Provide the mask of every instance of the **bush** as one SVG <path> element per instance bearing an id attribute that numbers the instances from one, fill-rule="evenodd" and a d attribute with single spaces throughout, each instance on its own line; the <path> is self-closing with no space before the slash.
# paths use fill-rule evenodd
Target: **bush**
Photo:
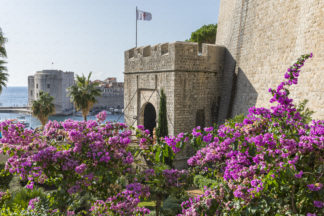
<path id="1" fill-rule="evenodd" d="M 195 175 L 194 180 L 194 184 L 195 186 L 201 188 L 199 189 L 204 190 L 205 187 L 209 188 L 213 188 L 218 182 L 216 180 L 202 176 L 203 175 Z"/>
<path id="2" fill-rule="evenodd" d="M 161 214 L 162 212 L 163 216 L 173 216 L 178 214 L 181 213 L 181 203 L 187 199 L 189 198 L 186 196 L 182 196 L 178 198 L 177 198 L 174 196 L 170 196 L 165 200 L 163 201 L 163 205 L 161 209 Z"/>
<path id="3" fill-rule="evenodd" d="M 5 165 L 5 163 L 0 163 L 0 190 L 4 190 L 9 189 L 9 184 L 13 177 L 13 175 L 8 172 L 5 169 L 4 171 Z"/>
<path id="4" fill-rule="evenodd" d="M 300 103 L 297 105 L 297 110 L 300 114 L 301 115 L 303 120 L 302 119 L 303 123 L 307 124 L 311 122 L 312 121 L 312 117 L 311 117 L 315 112 L 311 110 L 307 107 L 308 100 L 306 99 L 304 100 Z"/>
<path id="5" fill-rule="evenodd" d="M 156 212 L 154 211 L 150 211 L 150 213 L 146 216 L 156 216 Z M 161 216 L 162 216 L 162 215 L 161 214 Z"/>
<path id="6" fill-rule="evenodd" d="M 10 209 L 13 210 L 18 206 L 22 209 L 27 209 L 29 202 L 32 199 L 38 197 L 43 201 L 45 202 L 47 199 L 47 195 L 48 194 L 44 193 L 43 189 L 37 188 L 30 190 L 25 188 L 21 188 L 21 189 L 11 194 L 11 197 L 4 205 Z"/>
<path id="7" fill-rule="evenodd" d="M 20 176 L 23 181 L 28 181 L 26 188 L 32 189 L 37 184 L 53 185 L 57 187 L 57 191 L 53 191 L 52 196 L 59 201 L 61 210 L 63 210 L 70 204 L 75 194 L 88 193 L 93 197 L 100 199 L 106 199 L 108 195 L 113 195 L 122 190 L 121 186 L 117 182 L 120 176 L 127 175 L 133 161 L 133 157 L 127 148 L 130 141 L 131 131 L 127 129 L 126 125 L 122 123 L 112 123 L 100 124 L 100 122 L 91 120 L 81 122 L 70 120 L 63 122 L 49 122 L 45 127 L 43 131 L 36 132 L 25 128 L 22 124 L 12 122 L 8 120 L 0 123 L 0 127 L 2 132 L 3 137 L 1 141 L 3 145 L 2 151 L 9 156 L 7 163 L 10 171 Z M 56 137 L 62 137 L 62 141 L 58 141 Z"/>

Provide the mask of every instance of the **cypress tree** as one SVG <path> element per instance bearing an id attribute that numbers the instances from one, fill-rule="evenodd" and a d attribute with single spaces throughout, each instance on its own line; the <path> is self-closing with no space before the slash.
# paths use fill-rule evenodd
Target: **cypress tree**
<path id="1" fill-rule="evenodd" d="M 166 96 L 164 93 L 163 89 L 161 89 L 160 100 L 160 106 L 158 120 L 158 126 L 156 130 L 156 132 L 157 140 L 159 141 L 161 137 L 162 137 L 168 136 L 168 128 L 167 115 L 166 100 Z"/>

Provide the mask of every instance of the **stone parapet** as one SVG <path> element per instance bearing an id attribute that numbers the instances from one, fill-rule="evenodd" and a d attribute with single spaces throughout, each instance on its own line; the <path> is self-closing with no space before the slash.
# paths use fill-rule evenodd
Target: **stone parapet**
<path id="1" fill-rule="evenodd" d="M 158 44 L 154 46 L 148 46 L 135 48 L 125 51 L 125 73 L 140 73 L 163 72 L 171 71 L 202 72 L 214 72 L 220 70 L 219 63 L 223 59 L 224 47 L 211 44 L 202 44 L 202 52 L 199 52 L 199 48 L 198 43 L 188 42 L 176 42 L 170 43 Z"/>

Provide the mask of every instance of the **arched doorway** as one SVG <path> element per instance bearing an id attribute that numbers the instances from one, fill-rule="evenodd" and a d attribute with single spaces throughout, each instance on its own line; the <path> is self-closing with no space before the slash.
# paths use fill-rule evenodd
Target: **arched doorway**
<path id="1" fill-rule="evenodd" d="M 150 131 L 150 135 L 153 136 L 153 130 L 156 126 L 156 111 L 154 107 L 151 103 L 147 103 L 144 109 L 144 128 L 149 130 Z"/>

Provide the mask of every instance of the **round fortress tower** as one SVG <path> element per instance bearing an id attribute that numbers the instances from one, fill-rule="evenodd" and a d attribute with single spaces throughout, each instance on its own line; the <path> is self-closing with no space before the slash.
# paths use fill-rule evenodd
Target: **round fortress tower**
<path id="1" fill-rule="evenodd" d="M 32 101 L 38 99 L 40 91 L 48 92 L 52 96 L 54 97 L 55 110 L 56 114 L 69 114 L 73 111 L 73 107 L 67 95 L 67 88 L 74 84 L 74 72 L 65 72 L 58 70 L 44 70 L 36 72 L 34 76 L 28 76 L 28 85 L 29 105 L 31 105 Z"/>

